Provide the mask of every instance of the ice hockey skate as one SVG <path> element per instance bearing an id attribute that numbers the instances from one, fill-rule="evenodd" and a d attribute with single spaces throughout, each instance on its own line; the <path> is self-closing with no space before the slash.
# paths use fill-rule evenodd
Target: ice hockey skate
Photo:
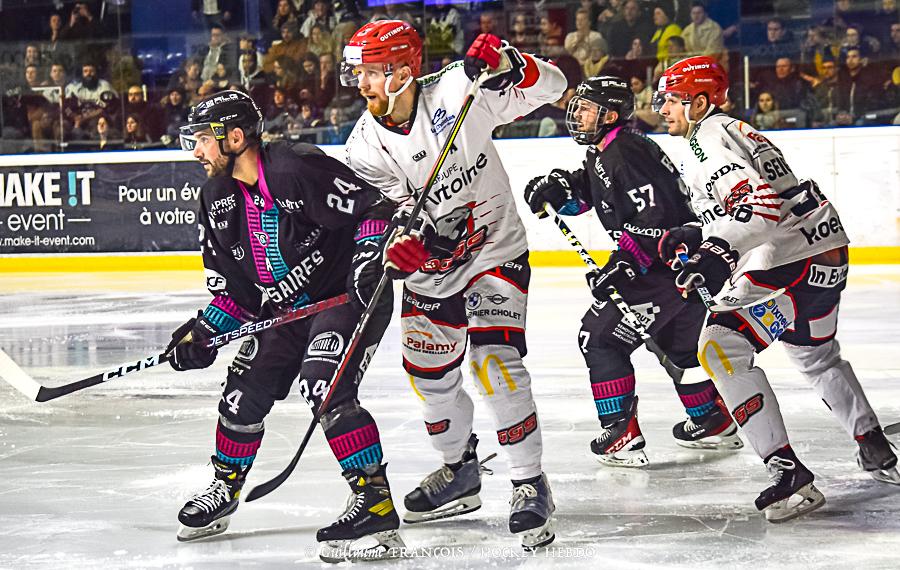
<path id="1" fill-rule="evenodd" d="M 791 448 L 787 447 L 776 452 L 766 463 L 772 485 L 764 490 L 755 501 L 757 509 L 765 512 L 766 519 L 770 522 L 779 523 L 787 521 L 812 511 L 825 504 L 825 498 L 813 483 L 814 475 L 799 460 Z"/>
<path id="2" fill-rule="evenodd" d="M 512 533 L 520 536 L 523 549 L 530 551 L 547 545 L 553 542 L 555 535 L 552 516 L 555 510 L 555 505 L 546 475 L 542 473 L 538 480 L 532 483 L 523 483 L 515 486 L 510 503 L 510 509 L 509 528 Z"/>
<path id="3" fill-rule="evenodd" d="M 743 443 L 737 432 L 737 426 L 729 414 L 721 397 L 716 397 L 715 407 L 707 413 L 696 418 L 690 417 L 686 420 L 677 424 L 673 428 L 673 435 L 678 445 L 686 448 L 729 451 L 743 448 Z"/>
<path id="4" fill-rule="evenodd" d="M 397 531 L 400 521 L 392 502 L 389 485 L 386 478 L 386 465 L 381 465 L 369 472 L 358 469 L 348 469 L 342 473 L 352 489 L 344 513 L 332 524 L 318 530 L 316 538 L 320 544 L 319 555 L 322 561 L 332 563 L 360 560 L 377 560 L 395 558 L 402 555 L 405 545 Z"/>
<path id="5" fill-rule="evenodd" d="M 641 433 L 638 423 L 636 409 L 639 398 L 635 397 L 626 413 L 609 425 L 601 425 L 601 434 L 590 443 L 590 448 L 596 459 L 600 464 L 619 467 L 642 467 L 648 465 L 649 461 L 644 451 L 645 441 Z"/>
<path id="6" fill-rule="evenodd" d="M 176 536 L 179 541 L 190 541 L 221 534 L 228 528 L 231 514 L 238 508 L 240 492 L 250 467 L 226 464 L 213 455 L 212 464 L 215 470 L 215 478 L 208 488 L 192 497 L 182 508 L 178 516 L 181 526 Z"/>
<path id="7" fill-rule="evenodd" d="M 405 496 L 406 513 L 403 518 L 404 522 L 409 524 L 441 519 L 456 516 L 477 510 L 482 504 L 479 495 L 481 488 L 481 472 L 492 473 L 491 469 L 485 468 L 483 464 L 497 456 L 495 452 L 479 463 L 476 451 L 478 437 L 472 433 L 459 466 L 444 465 L 424 478 L 418 487 Z"/>
<path id="8" fill-rule="evenodd" d="M 887 440 L 880 425 L 872 430 L 856 438 L 859 448 L 857 458 L 858 464 L 876 480 L 888 483 L 900 485 L 900 473 L 897 468 L 897 457 L 891 448 L 892 444 Z"/>

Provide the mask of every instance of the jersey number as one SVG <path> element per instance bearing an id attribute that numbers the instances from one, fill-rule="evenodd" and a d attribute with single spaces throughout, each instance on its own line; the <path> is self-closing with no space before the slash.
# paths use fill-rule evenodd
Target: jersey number
<path id="1" fill-rule="evenodd" d="M 326 198 L 326 204 L 331 207 L 348 214 L 352 214 L 354 204 L 354 200 L 348 197 L 349 193 L 360 189 L 360 187 L 351 183 L 345 181 L 339 178 L 334 178 L 334 184 L 338 190 L 343 196 L 333 193 L 329 193 Z"/>
<path id="2" fill-rule="evenodd" d="M 628 196 L 635 204 L 638 212 L 643 211 L 648 206 L 655 206 L 654 191 L 652 184 L 647 184 L 638 188 L 632 189 L 627 192 Z"/>
<path id="3" fill-rule="evenodd" d="M 229 411 L 236 416 L 239 412 L 239 402 L 242 396 L 242 391 L 235 389 L 227 395 L 222 398 L 229 406 Z"/>

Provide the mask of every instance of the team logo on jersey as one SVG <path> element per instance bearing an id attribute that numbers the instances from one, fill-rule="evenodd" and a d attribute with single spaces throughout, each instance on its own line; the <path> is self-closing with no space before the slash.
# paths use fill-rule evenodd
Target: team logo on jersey
<path id="1" fill-rule="evenodd" d="M 231 247 L 231 252 L 235 260 L 239 261 L 243 259 L 245 254 L 243 248 L 239 242 Z"/>
<path id="2" fill-rule="evenodd" d="M 649 328 L 655 321 L 656 315 L 661 311 L 661 307 L 650 302 L 640 304 L 632 305 L 630 306 L 632 311 L 640 322 L 645 328 Z"/>
<path id="3" fill-rule="evenodd" d="M 411 156 L 415 162 L 416 162 L 420 161 L 425 158 L 427 154 L 425 150 L 423 150 Z"/>
<path id="4" fill-rule="evenodd" d="M 307 356 L 313 356 L 334 357 L 338 356 L 343 352 L 344 344 L 344 339 L 341 334 L 334 331 L 328 331 L 319 334 L 311 340 L 307 349 Z"/>
<path id="5" fill-rule="evenodd" d="M 439 252 L 447 256 L 433 257 L 425 261 L 420 269 L 423 273 L 434 274 L 444 274 L 466 263 L 479 251 L 484 247 L 488 233 L 487 226 L 475 227 L 474 217 L 472 212 L 475 202 L 470 202 L 462 206 L 455 208 L 449 213 L 437 219 L 435 225 L 437 240 L 441 245 Z"/>
<path id="6" fill-rule="evenodd" d="M 481 305 L 483 297 L 479 292 L 472 292 L 467 298 L 466 304 L 467 308 L 472 310 L 477 309 Z"/>
<path id="7" fill-rule="evenodd" d="M 457 115 L 448 115 L 446 110 L 442 108 L 438 108 L 435 112 L 432 119 L 433 127 L 432 125 L 431 132 L 436 136 L 448 127 L 452 125 Z"/>
<path id="8" fill-rule="evenodd" d="M 599 154 L 595 161 L 595 171 L 597 175 L 605 185 L 607 189 L 611 187 L 611 181 L 606 172 L 601 160 L 601 156 Z"/>
<path id="9" fill-rule="evenodd" d="M 760 325 L 762 329 L 769 337 L 771 341 L 777 340 L 788 327 L 790 323 L 788 319 L 783 313 L 775 300 L 771 300 L 767 302 L 755 305 L 750 308 L 749 312 L 752 318 Z"/>
<path id="10" fill-rule="evenodd" d="M 226 290 L 226 280 L 224 276 L 212 269 L 205 269 L 207 290 L 214 293 Z"/>
<path id="11" fill-rule="evenodd" d="M 269 238 L 268 234 L 264 232 L 253 232 L 253 235 L 257 238 L 258 242 L 263 246 L 261 247 L 267 247 Z"/>

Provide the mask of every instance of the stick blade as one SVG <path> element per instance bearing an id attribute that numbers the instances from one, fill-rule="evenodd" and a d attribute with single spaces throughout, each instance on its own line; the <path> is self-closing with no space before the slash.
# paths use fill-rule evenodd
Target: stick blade
<path id="1" fill-rule="evenodd" d="M 34 401 L 40 401 L 38 398 L 42 386 L 30 376 L 12 360 L 6 352 L 0 349 L 0 377 L 30 399 Z"/>
<path id="2" fill-rule="evenodd" d="M 287 468 L 272 479 L 252 488 L 246 496 L 244 500 L 247 502 L 251 502 L 270 493 L 283 484 L 291 474 L 297 462 L 292 462 Z"/>

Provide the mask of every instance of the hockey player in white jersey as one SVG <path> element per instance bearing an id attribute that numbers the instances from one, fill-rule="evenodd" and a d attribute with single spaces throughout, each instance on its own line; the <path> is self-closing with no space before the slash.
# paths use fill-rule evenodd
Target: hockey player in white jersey
<path id="1" fill-rule="evenodd" d="M 846 283 L 849 242 L 836 210 L 811 180 L 797 180 L 779 149 L 755 129 L 721 111 L 729 87 L 726 73 L 711 57 L 699 56 L 683 60 L 665 70 L 654 98 L 654 106 L 664 117 L 670 135 L 684 137 L 691 150 L 682 170 L 690 189 L 692 204 L 703 225 L 670 229 L 660 240 L 660 256 L 680 270 L 675 284 L 687 294 L 703 286 L 722 303 L 741 307 L 784 287 L 785 293 L 772 300 L 729 313 L 710 313 L 698 344 L 698 359 L 718 386 L 739 425 L 767 467 L 773 483 L 755 501 L 771 522 L 782 522 L 820 507 L 826 500 L 813 484 L 814 476 L 792 451 L 776 397 L 763 370 L 754 365 L 754 354 L 780 339 L 789 357 L 858 445 L 858 463 L 876 479 L 900 484 L 896 458 L 849 363 L 841 358 L 836 332 L 840 294 Z M 691 258 L 682 264 L 676 252 L 685 246 Z"/>
<path id="2" fill-rule="evenodd" d="M 522 536 L 523 547 L 533 548 L 553 541 L 551 518 L 554 507 L 547 479 L 541 468 L 541 432 L 528 374 L 524 366 L 526 302 L 530 275 L 525 229 L 517 213 L 508 178 L 490 136 L 495 128 L 561 97 L 567 80 L 556 67 L 520 52 L 491 35 L 481 34 L 468 50 L 465 62 L 452 63 L 435 74 L 420 78 L 421 40 L 409 24 L 401 21 L 380 21 L 365 25 L 352 37 L 344 51 L 342 80 L 357 85 L 368 106 L 346 144 L 347 163 L 359 174 L 400 204 L 401 213 L 411 210 L 451 130 L 465 93 L 485 67 L 496 71 L 483 85 L 469 110 L 423 209 L 423 231 L 408 238 L 387 240 L 386 255 L 392 276 L 405 278 L 401 317 L 403 364 L 424 411 L 425 427 L 445 463 L 405 497 L 406 523 L 462 514 L 479 508 L 481 466 L 474 450 L 478 440 L 472 432 L 473 403 L 463 386 L 462 365 L 472 370 L 476 387 L 493 413 L 499 443 L 506 452 L 513 484 L 509 530 Z"/>

